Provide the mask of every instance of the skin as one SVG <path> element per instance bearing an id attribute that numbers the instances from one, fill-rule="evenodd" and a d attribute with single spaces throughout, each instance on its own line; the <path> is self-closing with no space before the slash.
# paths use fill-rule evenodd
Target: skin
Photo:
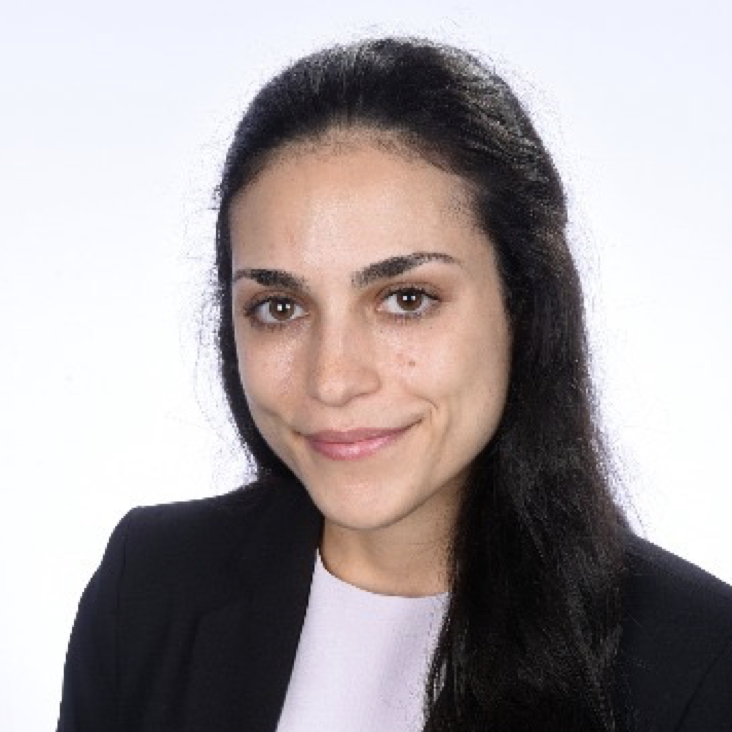
<path id="1" fill-rule="evenodd" d="M 494 434 L 504 407 L 509 380 L 510 334 L 492 245 L 474 222 L 463 181 L 414 155 L 400 154 L 366 135 L 353 134 L 339 141 L 285 149 L 233 201 L 229 212 L 234 273 L 246 268 L 284 270 L 308 281 L 307 294 L 235 276 L 232 300 L 240 374 L 252 417 L 268 444 L 299 478 L 324 516 L 321 554 L 327 570 L 348 583 L 381 595 L 424 596 L 448 590 L 446 560 L 450 532 L 457 515 L 460 488 L 473 459 Z M 304 436 L 323 429 L 392 428 L 413 425 L 399 439 L 372 455 L 352 461 L 335 461 L 316 452 Z M 371 263 L 416 252 L 445 253 L 459 262 L 429 261 L 396 276 L 358 288 L 351 283 L 351 274 Z M 410 292 L 393 295 L 394 286 L 424 288 L 430 296 Z M 278 329 L 257 328 L 255 323 L 280 324 Z M 263 296 L 282 298 L 255 306 Z"/>

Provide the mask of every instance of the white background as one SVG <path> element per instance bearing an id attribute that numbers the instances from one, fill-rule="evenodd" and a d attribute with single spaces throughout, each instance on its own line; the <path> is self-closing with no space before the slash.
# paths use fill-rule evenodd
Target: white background
<path id="1" fill-rule="evenodd" d="M 130 507 L 225 492 L 240 483 L 243 472 L 217 393 L 205 336 L 205 290 L 213 243 L 212 192 L 234 125 L 256 88 L 288 61 L 323 44 L 390 32 L 431 35 L 490 56 L 527 103 L 558 162 L 571 194 L 575 246 L 585 272 L 599 384 L 622 475 L 646 536 L 732 582 L 732 543 L 728 531 L 732 352 L 729 319 L 732 314 L 730 234 L 732 132 L 732 19 L 728 2 L 651 0 L 438 3 L 370 0 L 355 7 L 348 3 L 141 2 L 111 4 L 44 1 L 5 6 L 0 14 L 0 390 L 0 570 L 0 730 L 39 732 L 55 726 L 65 650 L 79 595 L 98 562 L 112 527 Z"/>

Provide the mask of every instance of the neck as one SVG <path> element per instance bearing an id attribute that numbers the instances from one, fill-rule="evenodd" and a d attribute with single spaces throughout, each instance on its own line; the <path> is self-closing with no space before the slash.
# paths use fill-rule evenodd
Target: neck
<path id="1" fill-rule="evenodd" d="M 447 558 L 450 534 L 450 525 L 444 525 L 427 540 L 409 531 L 406 527 L 396 526 L 367 530 L 355 530 L 334 524 L 325 518 L 320 550 L 323 563 L 330 573 L 342 580 L 362 589 L 379 594 L 418 597 L 438 594 L 448 591 Z"/>

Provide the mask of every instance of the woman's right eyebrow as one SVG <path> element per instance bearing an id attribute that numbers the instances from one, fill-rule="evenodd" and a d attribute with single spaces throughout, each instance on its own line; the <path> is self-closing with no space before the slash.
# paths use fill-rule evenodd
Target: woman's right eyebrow
<path id="1" fill-rule="evenodd" d="M 452 264 L 463 265 L 460 260 L 448 254 L 440 252 L 418 252 L 407 255 L 398 255 L 370 264 L 351 274 L 351 282 L 354 287 L 363 288 L 377 281 L 394 277 L 429 261 L 439 261 Z M 242 268 L 235 271 L 232 278 L 232 284 L 243 278 L 251 279 L 264 286 L 277 286 L 301 293 L 309 293 L 310 289 L 305 278 L 283 270 L 252 268 Z"/>

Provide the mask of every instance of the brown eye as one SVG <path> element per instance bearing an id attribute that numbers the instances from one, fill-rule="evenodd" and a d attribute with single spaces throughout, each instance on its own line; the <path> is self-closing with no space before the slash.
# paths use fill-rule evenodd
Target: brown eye
<path id="1" fill-rule="evenodd" d="M 266 310 L 268 314 L 278 321 L 286 321 L 291 316 L 294 309 L 294 304 L 289 300 L 282 298 L 273 298 L 268 301 Z"/>
<path id="2" fill-rule="evenodd" d="M 430 313 L 438 305 L 439 299 L 419 287 L 402 287 L 391 292 L 384 298 L 384 303 L 392 303 L 388 309 L 390 314 L 394 317 L 401 320 L 414 319 L 421 317 Z M 396 305 L 396 310 L 391 309 Z"/>
<path id="3" fill-rule="evenodd" d="M 424 296 L 424 293 L 414 290 L 405 290 L 395 294 L 396 296 L 397 302 L 401 308 L 409 312 L 411 312 L 418 309 Z"/>
<path id="4" fill-rule="evenodd" d="M 296 311 L 300 307 L 291 298 L 271 296 L 254 303 L 247 308 L 244 313 L 254 327 L 260 327 L 270 329 L 275 329 L 286 326 L 298 319 Z"/>

